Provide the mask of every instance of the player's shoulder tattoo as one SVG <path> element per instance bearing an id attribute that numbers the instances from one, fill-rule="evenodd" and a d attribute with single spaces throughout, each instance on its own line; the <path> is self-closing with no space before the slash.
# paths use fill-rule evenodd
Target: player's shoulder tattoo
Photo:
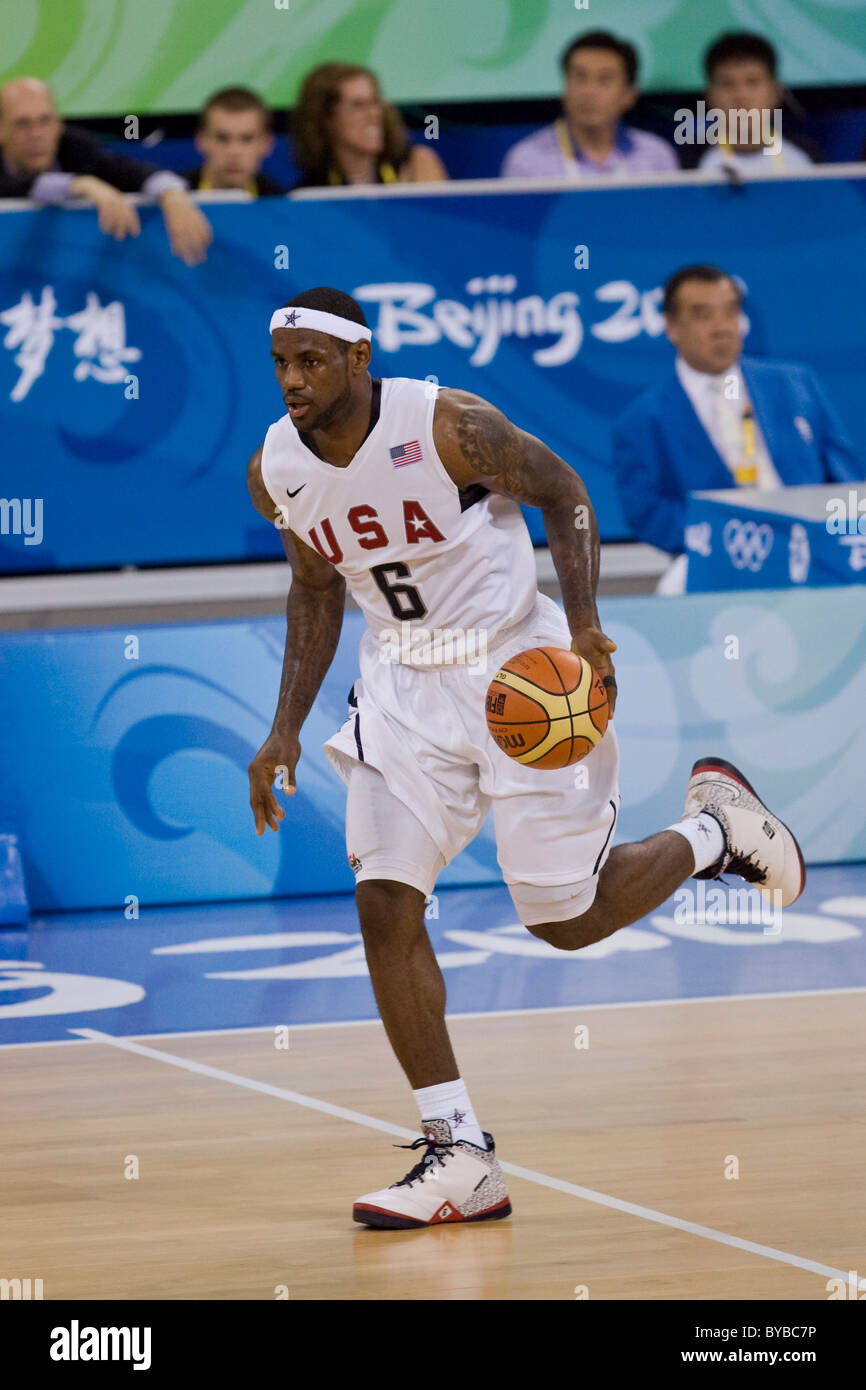
<path id="1" fill-rule="evenodd" d="M 506 473 L 516 460 L 519 450 L 516 430 L 503 414 L 485 402 L 479 401 L 462 406 L 457 423 L 457 439 L 463 459 L 477 472 L 484 475 L 496 475 Z"/>

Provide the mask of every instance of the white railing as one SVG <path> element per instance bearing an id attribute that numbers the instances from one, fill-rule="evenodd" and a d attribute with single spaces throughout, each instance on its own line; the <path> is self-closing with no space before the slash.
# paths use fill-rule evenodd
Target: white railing
<path id="1" fill-rule="evenodd" d="M 338 201 L 377 198 L 481 196 L 511 196 L 526 193 L 613 191 L 629 188 L 729 186 L 738 182 L 722 171 L 681 170 L 661 173 L 622 176 L 616 175 L 595 175 L 576 181 L 567 178 L 547 179 L 459 179 L 430 183 L 403 183 L 300 189 L 286 195 L 288 199 L 302 201 Z M 866 178 L 866 162 L 821 164 L 805 169 L 744 173 L 742 184 L 787 181 L 804 182 L 843 178 Z M 226 190 L 191 194 L 199 203 L 242 202 L 253 201 L 241 190 Z M 30 199 L 0 199 L 0 213 L 39 209 L 42 205 Z M 63 211 L 79 211 L 92 205 L 81 202 L 65 207 Z M 134 202 L 148 204 L 156 200 L 129 194 Z"/>

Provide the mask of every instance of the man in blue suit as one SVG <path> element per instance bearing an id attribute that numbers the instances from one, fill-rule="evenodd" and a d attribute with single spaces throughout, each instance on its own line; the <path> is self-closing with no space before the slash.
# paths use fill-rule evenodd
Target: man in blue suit
<path id="1" fill-rule="evenodd" d="M 717 266 L 695 265 L 678 270 L 666 284 L 663 303 L 667 335 L 678 351 L 673 375 L 668 381 L 639 395 L 614 425 L 614 464 L 623 512 L 636 537 L 673 554 L 683 553 L 687 498 L 691 492 L 740 486 L 765 488 L 864 479 L 864 469 L 813 372 L 805 366 L 742 357 L 741 294 L 735 282 Z"/>

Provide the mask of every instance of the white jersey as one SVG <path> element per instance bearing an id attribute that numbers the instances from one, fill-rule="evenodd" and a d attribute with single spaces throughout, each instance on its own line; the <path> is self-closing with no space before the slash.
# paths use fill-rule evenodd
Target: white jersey
<path id="1" fill-rule="evenodd" d="M 323 461 L 303 442 L 288 414 L 269 427 L 262 452 L 262 478 L 275 507 L 275 518 L 339 569 L 383 652 L 383 659 L 422 666 L 459 664 L 531 613 L 537 600 L 536 568 L 530 537 L 518 503 L 477 486 L 461 490 L 448 475 L 432 441 L 436 388 L 424 381 L 402 378 L 383 378 L 378 420 L 349 464 L 343 468 Z"/>

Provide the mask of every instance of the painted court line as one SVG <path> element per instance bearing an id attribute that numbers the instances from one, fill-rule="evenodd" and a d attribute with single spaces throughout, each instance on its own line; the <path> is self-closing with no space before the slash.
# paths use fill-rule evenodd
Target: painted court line
<path id="1" fill-rule="evenodd" d="M 710 996 L 689 996 L 654 1000 L 630 1000 L 493 1010 L 485 1010 L 446 1014 L 446 1022 L 565 1013 L 641 1008 L 668 1007 L 689 1004 L 709 1004 L 801 998 L 816 996 L 866 993 L 866 986 L 762 992 L 750 994 L 722 994 Z M 257 1032 L 268 1033 L 279 1027 L 287 1026 L 292 1030 L 310 1030 L 381 1025 L 381 1018 L 376 1017 L 368 1019 L 334 1020 L 320 1022 L 244 1025 L 235 1027 L 172 1031 L 124 1035 L 139 1040 L 145 1040 L 240 1035 Z M 93 1041 L 85 1036 L 26 1042 L 0 1043 L 0 1048 L 14 1049 L 63 1046 Z M 70 1033 L 83 1031 L 69 1028 Z"/>
<path id="2" fill-rule="evenodd" d="M 663 1213 L 500 1160 L 502 1169 L 507 1173 L 538 1185 L 665 1226 L 830 1278 L 848 1279 L 849 1272 Z M 141 1045 L 128 1039 L 107 1034 L 88 1028 L 72 1030 L 90 1040 L 169 1064 L 182 1069 L 219 1080 L 385 1133 L 409 1139 L 417 1138 L 417 1130 L 410 1130 L 319 1099 Z M 859 1281 L 861 1287 L 866 1288 L 865 1278 Z"/>

